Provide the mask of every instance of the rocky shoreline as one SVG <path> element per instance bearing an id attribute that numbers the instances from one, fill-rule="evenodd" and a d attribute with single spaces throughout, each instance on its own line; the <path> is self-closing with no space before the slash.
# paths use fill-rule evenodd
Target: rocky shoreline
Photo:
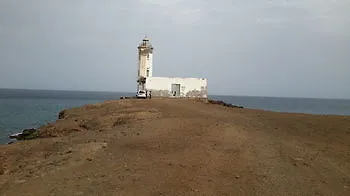
<path id="1" fill-rule="evenodd" d="M 212 104 L 223 105 L 221 106 L 236 108 L 244 108 L 243 106 L 239 106 L 227 103 L 223 101 L 217 100 L 213 100 L 209 99 L 208 102 Z"/>

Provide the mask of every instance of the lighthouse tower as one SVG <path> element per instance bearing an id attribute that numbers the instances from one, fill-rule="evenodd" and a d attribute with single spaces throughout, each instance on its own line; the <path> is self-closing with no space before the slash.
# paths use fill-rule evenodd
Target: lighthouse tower
<path id="1" fill-rule="evenodd" d="M 138 90 L 145 90 L 145 86 L 146 78 L 148 77 L 152 77 L 152 62 L 153 48 L 149 40 L 146 36 L 138 46 L 138 66 L 137 85 Z"/>

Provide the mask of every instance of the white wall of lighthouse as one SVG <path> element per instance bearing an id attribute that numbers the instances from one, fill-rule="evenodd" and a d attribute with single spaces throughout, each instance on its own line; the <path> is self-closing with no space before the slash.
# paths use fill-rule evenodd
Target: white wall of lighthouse
<path id="1" fill-rule="evenodd" d="M 153 75 L 153 48 L 149 41 L 149 40 L 146 36 L 138 46 L 138 66 L 137 85 L 137 90 L 145 90 L 145 84 L 146 78 L 154 76 Z"/>
<path id="2" fill-rule="evenodd" d="M 153 77 L 153 48 L 148 38 L 146 36 L 138 46 L 138 63 L 137 86 L 137 91 L 144 90 L 148 92 L 152 92 L 152 96 L 169 97 L 198 97 L 207 98 L 207 79 L 203 78 L 191 78 L 169 77 Z"/>
<path id="3" fill-rule="evenodd" d="M 139 53 L 138 73 L 138 77 L 152 77 L 153 75 L 153 71 L 152 67 L 153 63 L 152 64 L 153 58 L 153 54 L 151 53 L 145 54 L 147 55 L 141 54 Z"/>

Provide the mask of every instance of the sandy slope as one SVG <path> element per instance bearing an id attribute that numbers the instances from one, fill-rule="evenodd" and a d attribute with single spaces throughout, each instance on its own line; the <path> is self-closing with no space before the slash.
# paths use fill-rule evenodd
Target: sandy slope
<path id="1" fill-rule="evenodd" d="M 0 146 L 0 195 L 350 195 L 350 117 L 294 114 L 286 114 L 253 110 L 229 108 L 191 100 L 154 99 L 150 100 L 119 100 L 67 110 L 63 119 L 42 128 L 43 136 L 61 136 L 22 142 L 11 145 Z"/>

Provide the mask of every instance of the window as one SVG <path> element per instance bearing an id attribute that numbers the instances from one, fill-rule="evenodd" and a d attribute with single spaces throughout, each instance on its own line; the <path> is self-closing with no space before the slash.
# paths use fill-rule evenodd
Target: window
<path id="1" fill-rule="evenodd" d="M 149 69 L 147 69 L 147 77 L 149 77 Z"/>
<path id="2" fill-rule="evenodd" d="M 149 60 L 149 54 L 147 54 L 147 60 Z"/>

